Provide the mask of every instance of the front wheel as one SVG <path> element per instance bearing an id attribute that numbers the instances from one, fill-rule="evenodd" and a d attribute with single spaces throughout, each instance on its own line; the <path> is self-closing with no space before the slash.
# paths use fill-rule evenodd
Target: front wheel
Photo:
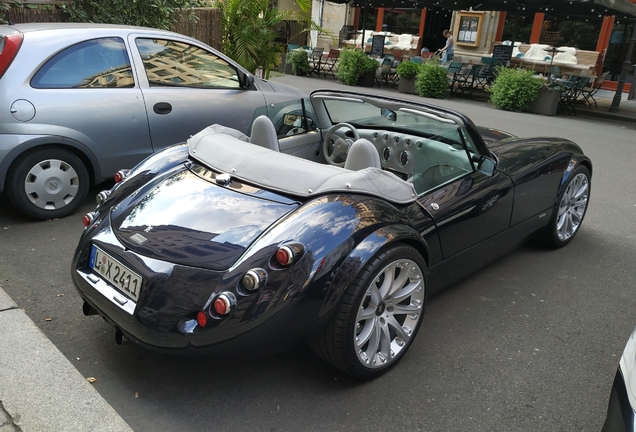
<path id="1" fill-rule="evenodd" d="M 399 361 L 411 345 L 421 324 L 424 312 L 426 297 L 426 282 L 427 270 L 425 261 L 414 248 L 403 244 L 396 244 L 384 247 L 365 265 L 347 289 L 333 319 L 318 338 L 312 343 L 312 347 L 317 354 L 340 369 L 354 376 L 366 379 L 375 378 L 385 373 Z"/>
<path id="2" fill-rule="evenodd" d="M 42 149 L 37 149 L 19 156 L 14 163 L 7 176 L 7 196 L 15 207 L 21 212 L 31 218 L 43 220 L 68 216 L 74 212 L 82 203 L 88 194 L 89 184 L 89 176 L 86 168 L 81 160 L 72 152 L 62 148 L 53 147 Z"/>
<path id="3" fill-rule="evenodd" d="M 559 248 L 568 244 L 574 237 L 579 230 L 583 221 L 587 209 L 590 192 L 590 172 L 585 166 L 579 165 L 571 174 L 555 206 L 552 217 L 549 224 L 544 230 L 541 237 L 544 243 L 550 247 Z"/>

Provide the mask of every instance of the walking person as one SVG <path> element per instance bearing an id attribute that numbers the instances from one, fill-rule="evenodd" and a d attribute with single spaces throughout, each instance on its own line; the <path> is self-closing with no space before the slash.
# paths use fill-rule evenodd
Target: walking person
<path id="1" fill-rule="evenodd" d="M 454 54 L 454 39 L 451 31 L 447 29 L 443 31 L 443 36 L 447 38 L 445 46 L 440 50 L 439 50 L 442 55 L 441 62 L 446 63 L 452 61 Z"/>

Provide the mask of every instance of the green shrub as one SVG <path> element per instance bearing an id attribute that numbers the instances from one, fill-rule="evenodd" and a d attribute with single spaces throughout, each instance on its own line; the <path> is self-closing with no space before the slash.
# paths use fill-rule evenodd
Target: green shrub
<path id="1" fill-rule="evenodd" d="M 447 70 L 436 61 L 427 61 L 426 63 L 422 64 L 420 72 L 417 74 L 415 82 L 415 88 L 420 96 L 425 97 L 439 98 L 441 99 L 446 97 L 449 92 L 449 87 L 447 75 Z"/>
<path id="2" fill-rule="evenodd" d="M 370 72 L 375 70 L 380 66 L 376 60 L 369 57 L 362 51 L 343 48 L 340 53 L 337 75 L 337 79 L 348 85 L 357 85 L 361 77 Z"/>
<path id="3" fill-rule="evenodd" d="M 397 74 L 402 78 L 414 78 L 418 74 L 422 67 L 422 63 L 416 63 L 412 61 L 402 61 L 398 66 L 396 70 Z"/>
<path id="4" fill-rule="evenodd" d="M 495 107 L 510 111 L 521 111 L 527 108 L 538 96 L 539 92 L 543 85 L 542 80 L 535 78 L 533 71 L 523 69 L 499 67 L 497 70 L 497 76 L 488 90 L 491 94 L 490 101 Z"/>
<path id="5" fill-rule="evenodd" d="M 306 50 L 296 49 L 298 50 L 293 50 L 287 53 L 286 63 L 292 65 L 292 70 L 295 75 L 305 75 L 310 72 L 311 68 L 308 60 L 308 56 Z"/>

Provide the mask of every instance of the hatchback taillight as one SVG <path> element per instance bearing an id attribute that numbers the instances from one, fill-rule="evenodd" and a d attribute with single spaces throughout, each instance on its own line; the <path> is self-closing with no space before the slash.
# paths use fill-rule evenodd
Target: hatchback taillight
<path id="1" fill-rule="evenodd" d="M 6 36 L 2 39 L 2 43 L 0 43 L 0 79 L 2 77 L 14 59 L 22 43 L 23 39 L 23 33 L 17 33 Z"/>

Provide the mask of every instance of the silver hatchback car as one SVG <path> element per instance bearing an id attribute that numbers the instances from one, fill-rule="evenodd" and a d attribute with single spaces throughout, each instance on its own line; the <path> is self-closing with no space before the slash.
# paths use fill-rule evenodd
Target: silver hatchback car
<path id="1" fill-rule="evenodd" d="M 75 211 L 85 198 L 91 183 L 96 184 L 112 177 L 118 169 L 131 167 L 150 154 L 170 145 L 184 141 L 191 135 L 216 122 L 247 133 L 256 112 L 284 101 L 297 100 L 307 95 L 298 89 L 258 79 L 221 53 L 197 40 L 176 33 L 140 27 L 93 24 L 33 23 L 0 26 L 0 192 L 5 192 L 13 205 L 28 217 L 46 219 L 66 216 Z"/>

